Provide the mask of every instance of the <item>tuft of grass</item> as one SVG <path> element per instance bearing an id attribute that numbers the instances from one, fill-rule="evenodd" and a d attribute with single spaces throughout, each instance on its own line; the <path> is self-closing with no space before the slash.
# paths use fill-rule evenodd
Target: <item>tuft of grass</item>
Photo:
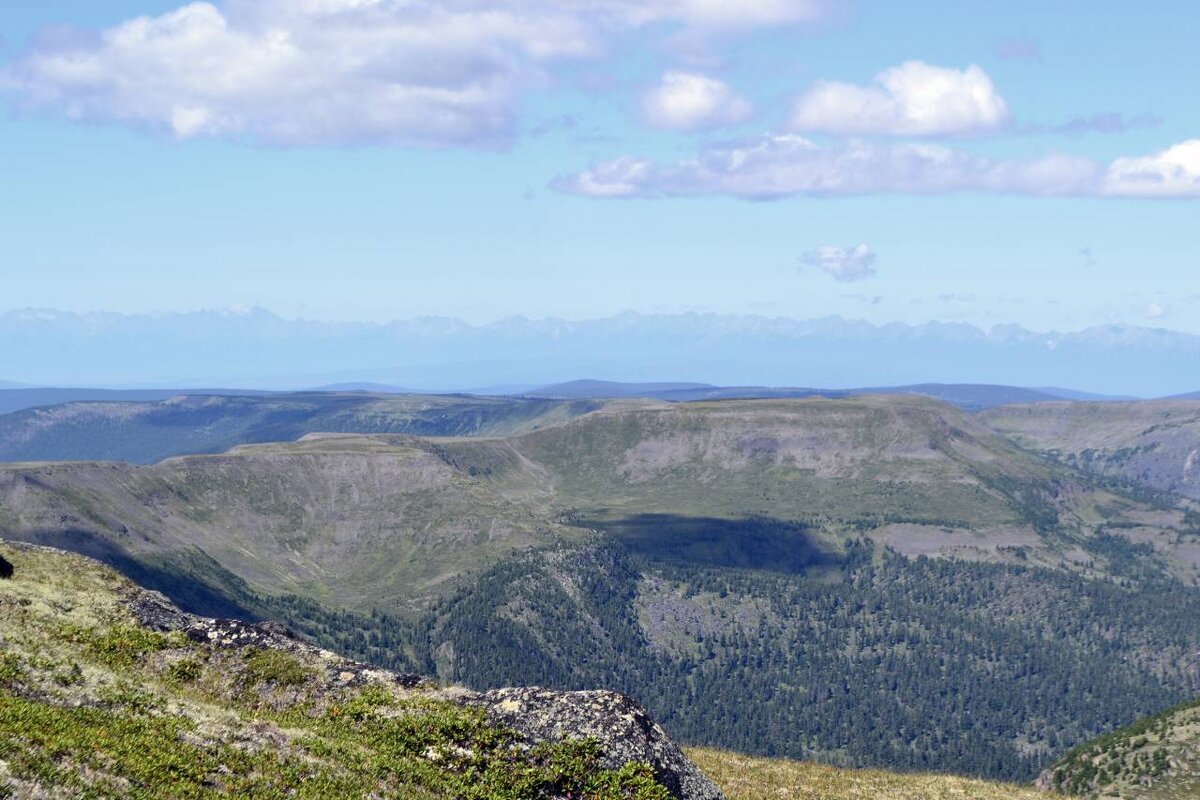
<path id="1" fill-rule="evenodd" d="M 245 658 L 245 674 L 249 684 L 272 684 L 279 687 L 301 686 L 316 676 L 315 672 L 295 657 L 283 651 L 256 648 L 251 650 Z"/>

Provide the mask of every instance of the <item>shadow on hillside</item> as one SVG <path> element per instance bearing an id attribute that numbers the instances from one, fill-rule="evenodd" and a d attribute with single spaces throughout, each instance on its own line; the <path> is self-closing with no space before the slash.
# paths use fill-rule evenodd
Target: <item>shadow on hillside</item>
<path id="1" fill-rule="evenodd" d="M 658 563 L 713 567 L 740 568 L 791 574 L 840 563 L 840 556 L 824 549 L 803 523 L 766 518 L 729 519 L 662 514 L 643 514 L 630 517 L 577 519 L 577 524 L 603 531 L 632 554 Z"/>
<path id="2" fill-rule="evenodd" d="M 161 592 L 184 611 L 204 616 L 258 621 L 260 617 L 241 598 L 249 597 L 249 589 L 239 578 L 226 570 L 197 547 L 153 557 L 135 558 L 118 545 L 91 531 L 79 529 L 62 531 L 35 531 L 10 537 L 29 543 L 53 547 L 89 557 L 110 566 L 144 588 Z"/>

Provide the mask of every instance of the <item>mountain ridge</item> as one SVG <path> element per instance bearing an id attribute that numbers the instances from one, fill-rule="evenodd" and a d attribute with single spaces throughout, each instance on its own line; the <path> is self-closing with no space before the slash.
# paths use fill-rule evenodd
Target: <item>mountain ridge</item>
<path id="1" fill-rule="evenodd" d="M 1200 359 L 1200 336 L 1161 329 L 1105 325 L 1074 332 L 1035 332 L 1013 325 L 996 325 L 986 331 L 964 323 L 876 324 L 834 317 L 807 320 L 715 314 L 621 314 L 601 319 L 577 321 L 513 317 L 479 326 L 440 317 L 381 323 L 342 323 L 283 319 L 263 309 L 154 315 L 78 314 L 29 310 L 0 313 L 0 348 L 8 358 L 6 379 L 44 385 L 64 382 L 191 385 L 244 385 L 251 382 L 277 389 L 351 382 L 458 389 L 490 385 L 537 385 L 574 379 L 582 374 L 633 381 L 654 381 L 670 363 L 673 371 L 711 384 L 800 386 L 907 385 L 932 381 L 1036 386 L 1065 383 L 1090 392 L 1157 396 L 1196 391 L 1182 381 L 1196 370 L 1179 369 Z"/>

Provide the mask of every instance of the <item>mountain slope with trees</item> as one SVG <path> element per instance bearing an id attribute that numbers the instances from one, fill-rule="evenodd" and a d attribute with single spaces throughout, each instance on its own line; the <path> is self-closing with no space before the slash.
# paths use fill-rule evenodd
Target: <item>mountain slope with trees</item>
<path id="1" fill-rule="evenodd" d="M 284 620 L 318 642 L 366 660 L 481 687 L 535 683 L 561 689 L 610 686 L 640 697 L 688 741 L 768 755 L 1026 779 L 1078 742 L 1200 693 L 1200 670 L 1184 656 L 1200 647 L 1196 608 L 1197 533 L 1179 500 L 1160 493 L 1142 496 L 1017 446 L 959 409 L 924 398 L 871 397 L 842 400 L 737 401 L 687 404 L 619 400 L 572 420 L 500 439 L 328 434 L 139 466 L 104 462 L 0 467 L 0 528 L 4 535 L 93 553 L 194 610 Z"/>

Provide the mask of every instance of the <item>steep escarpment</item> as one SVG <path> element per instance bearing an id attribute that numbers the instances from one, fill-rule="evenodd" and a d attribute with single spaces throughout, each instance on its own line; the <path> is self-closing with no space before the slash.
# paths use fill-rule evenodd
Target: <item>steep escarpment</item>
<path id="1" fill-rule="evenodd" d="M 904 554 L 1029 565 L 1108 575 L 1122 570 L 1110 554 L 1126 542 L 1141 549 L 1157 570 L 1194 582 L 1200 553 L 1183 511 L 1168 504 L 1155 505 L 1101 485 L 1082 472 L 1029 453 L 957 408 L 924 398 L 880 396 L 843 400 L 743 401 L 607 408 L 566 425 L 514 438 L 513 445 L 555 478 L 555 502 L 585 527 L 633 531 L 654 518 L 755 519 L 804 524 L 813 540 L 837 547 L 849 536 L 865 535 Z"/>
<path id="2" fill-rule="evenodd" d="M 283 627 L 197 617 L 181 612 L 162 596 L 147 592 L 93 561 L 59 551 L 0 542 L 0 556 L 13 566 L 13 575 L 0 584 L 0 792 L 18 796 L 167 797 L 250 797 L 563 798 L 583 796 L 611 800 L 720 800 L 721 794 L 641 708 L 627 698 L 604 691 L 572 695 L 532 689 L 485 693 L 436 686 L 423 678 L 372 668 L 303 643 Z"/>
<path id="3" fill-rule="evenodd" d="M 1200 402 L 1180 400 L 1107 403 L 1053 403 L 1000 407 L 979 414 L 981 421 L 1027 448 L 1043 452 L 1068 464 L 1132 484 L 1200 499 Z M 1200 518 L 1192 526 L 1200 527 Z"/>

